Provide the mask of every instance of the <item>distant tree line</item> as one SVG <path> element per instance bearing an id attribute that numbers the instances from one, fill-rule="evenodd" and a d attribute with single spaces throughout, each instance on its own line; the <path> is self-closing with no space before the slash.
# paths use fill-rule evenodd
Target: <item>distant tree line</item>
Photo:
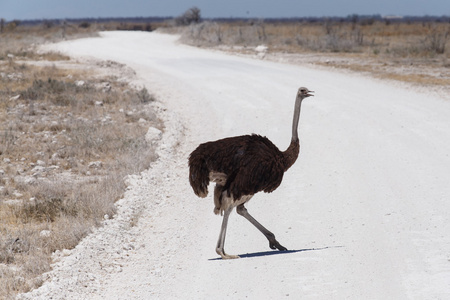
<path id="1" fill-rule="evenodd" d="M 253 18 L 201 18 L 201 10 L 197 7 L 192 7 L 177 17 L 135 17 L 113 18 L 84 18 L 52 19 L 18 20 L 6 21 L 4 18 L 0 19 L 0 32 L 13 29 L 20 25 L 23 26 L 32 25 L 42 25 L 47 28 L 59 25 L 70 24 L 76 24 L 83 28 L 87 28 L 92 24 L 99 24 L 116 22 L 122 24 L 128 24 L 121 27 L 126 30 L 151 30 L 151 27 L 140 25 L 145 24 L 169 22 L 173 25 L 178 26 L 184 26 L 202 22 L 200 21 L 229 22 L 246 22 L 256 20 Z M 370 25 L 377 21 L 383 21 L 388 24 L 393 23 L 400 23 L 429 22 L 450 23 L 450 16 L 382 16 L 378 14 L 374 15 L 363 15 L 353 14 L 346 17 L 301 17 L 295 18 L 265 18 L 259 22 L 264 21 L 264 23 L 305 22 L 309 23 L 334 22 L 351 23 L 365 25 Z M 134 23 L 139 25 L 133 26 Z"/>
<path id="2" fill-rule="evenodd" d="M 6 23 L 18 22 L 22 25 L 31 25 L 31 26 L 43 24 L 61 25 L 65 22 L 73 24 L 83 24 L 81 23 L 87 24 L 100 23 L 98 24 L 105 23 L 115 22 L 124 23 L 142 23 L 163 22 L 174 18 L 172 17 L 126 17 L 122 18 L 77 18 L 55 19 L 46 19 L 24 20 L 16 20 Z"/>

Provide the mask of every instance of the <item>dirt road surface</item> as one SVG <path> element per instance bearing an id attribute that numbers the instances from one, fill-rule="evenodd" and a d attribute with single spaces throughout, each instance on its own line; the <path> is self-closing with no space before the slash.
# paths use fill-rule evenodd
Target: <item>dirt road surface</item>
<path id="1" fill-rule="evenodd" d="M 183 45 L 177 42 L 177 37 L 158 33 L 128 32 L 106 32 L 99 37 L 70 41 L 48 46 L 80 60 L 92 59 L 111 60 L 124 64 L 136 71 L 135 83 L 144 86 L 158 97 L 157 108 L 167 125 L 159 149 L 159 160 L 147 171 L 128 178 L 128 189 L 123 199 L 118 202 L 118 214 L 80 243 L 75 249 L 55 254 L 54 270 L 46 275 L 47 281 L 41 288 L 18 298 L 23 299 L 450 299 L 450 102 L 429 91 L 410 88 L 394 83 L 342 72 L 233 56 Z M 247 205 L 249 212 L 274 233 L 281 244 L 288 248 L 287 252 L 271 251 L 263 235 L 236 213 L 231 214 L 225 249 L 231 254 L 240 254 L 242 259 L 220 260 L 214 251 L 222 219 L 213 214 L 212 194 L 205 199 L 196 198 L 188 183 L 187 156 L 199 143 L 224 137 L 252 133 L 264 134 L 283 151 L 289 145 L 295 95 L 300 85 L 315 90 L 315 96 L 304 100 L 299 129 L 301 152 L 296 164 L 287 172 L 280 187 L 271 194 L 257 194 Z"/>

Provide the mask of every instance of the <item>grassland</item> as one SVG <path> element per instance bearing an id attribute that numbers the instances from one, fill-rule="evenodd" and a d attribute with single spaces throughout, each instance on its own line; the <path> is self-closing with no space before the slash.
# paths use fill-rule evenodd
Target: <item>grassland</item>
<path id="1" fill-rule="evenodd" d="M 96 226 L 104 219 L 113 217 L 115 211 L 114 202 L 121 197 L 125 189 L 124 177 L 147 168 L 156 158 L 153 145 L 144 139 L 149 126 L 163 129 L 163 125 L 150 105 L 155 99 L 146 89 L 136 88 L 123 81 L 119 75 L 126 67 L 113 62 L 100 62 L 85 71 L 83 66 L 70 62 L 69 58 L 56 53 L 39 54 L 36 45 L 49 41 L 95 35 L 95 31 L 82 28 L 69 28 L 38 26 L 25 28 L 21 26 L 6 28 L 0 36 L 0 272 L 0 299 L 13 299 L 16 293 L 24 292 L 39 286 L 42 282 L 41 274 L 51 269 L 51 255 L 55 250 L 71 249 Z"/>
<path id="2" fill-rule="evenodd" d="M 423 21 L 357 20 L 350 21 L 326 20 L 320 21 L 274 22 L 260 20 L 228 22 L 205 22 L 174 30 L 182 34 L 182 41 L 192 45 L 223 50 L 243 55 L 250 55 L 266 59 L 294 63 L 314 64 L 329 67 L 367 73 L 375 76 L 414 84 L 450 87 L 450 22 Z M 259 44 L 266 46 L 267 50 L 254 51 Z"/>
<path id="3" fill-rule="evenodd" d="M 36 48 L 39 44 L 80 37 L 95 36 L 99 30 L 148 30 L 163 26 L 165 31 L 181 34 L 184 42 L 200 47 L 212 48 L 257 58 L 303 64 L 314 64 L 329 68 L 341 68 L 410 83 L 444 88 L 450 95 L 450 64 L 449 57 L 450 24 L 442 22 L 401 22 L 375 21 L 371 22 L 324 20 L 320 22 L 273 22 L 256 20 L 251 21 L 215 22 L 207 21 L 187 26 L 172 27 L 167 24 L 146 24 L 106 23 L 54 24 L 48 21 L 36 26 L 23 26 L 13 22 L 3 25 L 0 37 L 0 299 L 13 299 L 15 294 L 38 287 L 42 282 L 41 274 L 51 269 L 53 251 L 72 248 L 105 218 L 110 218 L 115 214 L 114 202 L 121 197 L 125 188 L 124 177 L 148 167 L 156 157 L 152 145 L 144 137 L 148 127 L 164 128 L 150 104 L 155 98 L 145 89 L 135 89 L 114 73 L 126 68 L 113 62 L 105 62 L 85 70 L 87 66 L 77 66 L 66 57 L 56 53 L 39 53 Z M 109 76 L 100 70 L 108 67 Z"/>

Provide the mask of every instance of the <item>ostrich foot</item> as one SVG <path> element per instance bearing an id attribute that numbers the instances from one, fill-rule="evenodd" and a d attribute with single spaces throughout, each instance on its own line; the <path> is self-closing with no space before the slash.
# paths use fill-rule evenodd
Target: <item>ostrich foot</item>
<path id="1" fill-rule="evenodd" d="M 279 242 L 275 240 L 274 242 L 269 242 L 269 247 L 272 249 L 278 249 L 280 251 L 287 251 L 287 248 L 286 248 L 279 243 Z"/>
<path id="2" fill-rule="evenodd" d="M 221 249 L 217 248 L 216 251 L 216 253 L 222 257 L 222 259 L 235 259 L 240 258 L 239 256 L 235 255 L 230 255 L 225 253 L 224 249 Z"/>

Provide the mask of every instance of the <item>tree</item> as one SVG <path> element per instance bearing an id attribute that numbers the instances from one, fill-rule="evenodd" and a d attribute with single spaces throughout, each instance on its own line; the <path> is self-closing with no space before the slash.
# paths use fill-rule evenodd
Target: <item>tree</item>
<path id="1" fill-rule="evenodd" d="M 199 8 L 197 7 L 193 7 L 189 9 L 184 13 L 180 16 L 175 19 L 177 25 L 189 25 L 193 23 L 199 23 L 201 19 L 201 12 Z"/>

